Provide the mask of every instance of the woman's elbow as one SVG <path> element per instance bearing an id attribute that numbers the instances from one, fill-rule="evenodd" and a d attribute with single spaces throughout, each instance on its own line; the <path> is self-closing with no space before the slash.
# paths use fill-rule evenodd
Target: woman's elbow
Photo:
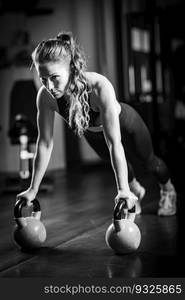
<path id="1" fill-rule="evenodd" d="M 44 138 L 38 137 L 38 146 L 46 149 L 52 149 L 53 147 L 53 138 L 46 138 L 48 139 Z"/>
<path id="2" fill-rule="evenodd" d="M 118 148 L 122 146 L 121 138 L 118 136 L 119 137 L 115 136 L 111 137 L 113 136 L 106 136 L 106 139 L 108 147 L 112 149 L 113 148 Z"/>

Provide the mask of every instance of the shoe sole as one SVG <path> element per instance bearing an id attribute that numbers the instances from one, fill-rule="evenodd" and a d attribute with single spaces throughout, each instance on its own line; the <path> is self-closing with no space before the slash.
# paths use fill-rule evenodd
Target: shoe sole
<path id="1" fill-rule="evenodd" d="M 176 210 L 170 213 L 168 213 L 164 214 L 166 213 L 162 213 L 158 212 L 158 214 L 157 212 L 158 216 L 172 216 L 176 214 Z"/>

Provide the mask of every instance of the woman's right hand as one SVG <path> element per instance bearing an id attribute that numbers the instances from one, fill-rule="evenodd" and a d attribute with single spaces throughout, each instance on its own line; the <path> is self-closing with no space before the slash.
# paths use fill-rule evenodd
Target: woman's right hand
<path id="1" fill-rule="evenodd" d="M 27 189 L 27 190 L 20 193 L 16 196 L 16 202 L 21 198 L 25 198 L 26 200 L 26 206 L 30 206 L 32 205 L 32 201 L 36 198 L 36 194 L 38 194 L 32 189 L 31 188 Z"/>

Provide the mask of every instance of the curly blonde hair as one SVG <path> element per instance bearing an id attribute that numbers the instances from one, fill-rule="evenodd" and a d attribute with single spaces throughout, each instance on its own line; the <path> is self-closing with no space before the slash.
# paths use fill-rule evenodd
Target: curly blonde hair
<path id="1" fill-rule="evenodd" d="M 34 64 L 40 64 L 52 61 L 54 62 L 59 60 L 64 59 L 70 63 L 70 68 L 71 72 L 70 77 L 70 83 L 67 92 L 66 92 L 69 97 L 69 125 L 75 132 L 78 136 L 82 136 L 84 132 L 89 126 L 89 119 L 90 121 L 89 112 L 88 94 L 89 92 L 87 82 L 85 75 L 86 67 L 86 61 L 85 56 L 79 46 L 74 39 L 71 33 L 62 32 L 58 34 L 56 38 L 49 39 L 41 42 L 35 49 L 32 54 L 32 59 Z"/>

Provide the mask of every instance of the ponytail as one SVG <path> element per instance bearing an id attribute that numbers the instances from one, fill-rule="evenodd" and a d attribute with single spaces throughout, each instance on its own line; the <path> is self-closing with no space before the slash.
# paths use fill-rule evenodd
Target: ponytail
<path id="1" fill-rule="evenodd" d="M 87 82 L 85 74 L 86 68 L 86 61 L 85 56 L 70 32 L 61 32 L 55 38 L 46 40 L 41 42 L 36 48 L 32 54 L 32 57 L 34 64 L 39 63 L 43 63 L 51 61 L 68 60 L 70 64 L 70 68 L 71 72 L 70 77 L 70 83 L 67 92 L 69 96 L 69 126 L 81 137 L 89 125 L 89 116 L 88 89 Z"/>

